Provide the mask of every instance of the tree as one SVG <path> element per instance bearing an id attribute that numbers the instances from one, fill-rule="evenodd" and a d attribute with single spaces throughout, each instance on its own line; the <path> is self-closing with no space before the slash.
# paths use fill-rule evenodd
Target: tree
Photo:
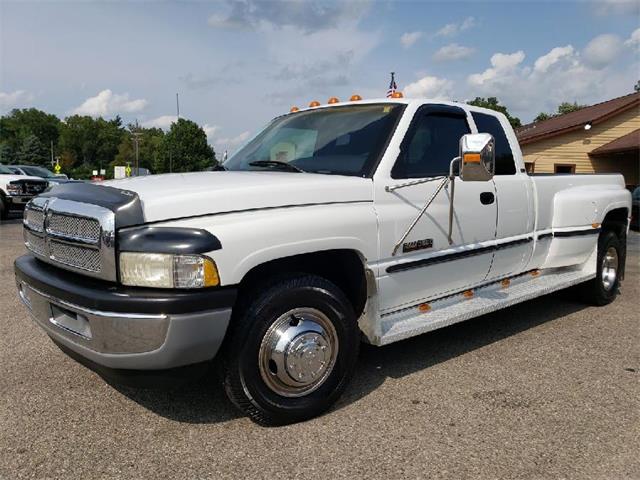
<path id="1" fill-rule="evenodd" d="M 182 172 L 201 171 L 213 166 L 217 163 L 214 150 L 207 142 L 207 138 L 203 129 L 194 122 L 179 117 L 178 121 L 172 124 L 169 131 L 164 137 L 162 144 L 162 154 L 155 166 L 155 173 L 169 172 L 169 163 L 171 158 L 172 167 L 172 172 Z"/>
<path id="2" fill-rule="evenodd" d="M 44 165 L 49 157 L 47 149 L 44 147 L 36 135 L 31 134 L 25 137 L 20 148 L 15 156 L 17 163 L 31 165 L 29 164 Z"/>
<path id="3" fill-rule="evenodd" d="M 533 122 L 537 122 L 546 120 L 557 116 L 562 115 L 576 111 L 586 107 L 588 105 L 582 105 L 575 102 L 563 102 L 556 108 L 556 113 L 552 114 L 548 114 L 543 112 L 539 114 L 534 118 Z"/>
<path id="4" fill-rule="evenodd" d="M 506 116 L 510 123 L 512 127 L 516 128 L 521 126 L 521 122 L 519 118 L 511 116 L 504 105 L 499 105 L 499 100 L 495 97 L 490 97 L 486 98 L 480 97 L 476 97 L 474 100 L 467 102 L 470 106 L 471 105 L 479 107 L 486 108 L 502 113 Z"/>
<path id="5" fill-rule="evenodd" d="M 128 164 L 135 165 L 135 148 L 134 133 L 139 134 L 139 138 L 138 142 L 140 167 L 149 169 L 152 173 L 158 173 L 157 164 L 162 164 L 164 132 L 158 128 L 143 128 L 136 124 L 130 124 L 125 132 L 123 136 L 116 155 L 110 166 L 125 166 Z"/>
<path id="6" fill-rule="evenodd" d="M 2 162 L 7 163 L 24 162 L 27 157 L 29 162 L 48 166 L 50 158 L 49 152 L 52 142 L 55 150 L 58 143 L 61 123 L 57 117 L 34 108 L 28 109 L 15 109 L 5 116 L 0 117 L 0 147 L 2 151 Z"/>
<path id="7" fill-rule="evenodd" d="M 551 116 L 553 115 L 546 114 L 548 113 L 541 112 L 534 118 L 533 122 L 537 122 L 546 120 L 553 117 Z"/>
<path id="8" fill-rule="evenodd" d="M 74 115 L 66 118 L 61 128 L 60 139 L 60 148 L 65 158 L 70 160 L 70 167 L 77 167 L 83 165 L 93 169 L 105 168 L 115 158 L 124 133 L 120 116 L 108 121 L 101 118 L 94 118 L 87 116 Z"/>
<path id="9" fill-rule="evenodd" d="M 571 102 L 562 102 L 557 108 L 557 115 L 561 115 L 573 112 L 581 109 L 586 107 L 588 105 L 580 105 L 576 103 L 578 102 L 569 103 Z"/>

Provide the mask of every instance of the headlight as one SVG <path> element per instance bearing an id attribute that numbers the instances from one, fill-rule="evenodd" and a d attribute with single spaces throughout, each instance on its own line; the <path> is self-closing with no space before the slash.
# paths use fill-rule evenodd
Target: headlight
<path id="1" fill-rule="evenodd" d="M 20 195 L 22 192 L 22 186 L 18 184 L 8 184 L 7 187 L 7 191 L 9 195 Z"/>
<path id="2" fill-rule="evenodd" d="M 134 286 L 162 288 L 199 288 L 215 286 L 220 284 L 217 268 L 215 262 L 206 256 L 198 255 L 165 254 L 151 253 L 122 252 L 119 256 L 121 282 L 125 285 Z"/>

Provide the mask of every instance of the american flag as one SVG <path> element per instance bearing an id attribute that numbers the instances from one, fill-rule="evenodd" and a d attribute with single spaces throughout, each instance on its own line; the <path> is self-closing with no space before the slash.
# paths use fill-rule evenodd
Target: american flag
<path id="1" fill-rule="evenodd" d="M 391 79 L 389 87 L 386 96 L 387 98 L 391 98 L 396 91 L 397 89 L 397 85 L 395 81 L 395 72 L 391 72 Z"/>

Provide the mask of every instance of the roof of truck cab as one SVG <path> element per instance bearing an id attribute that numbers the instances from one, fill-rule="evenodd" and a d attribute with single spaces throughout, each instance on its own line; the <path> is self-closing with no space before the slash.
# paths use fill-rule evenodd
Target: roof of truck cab
<path id="1" fill-rule="evenodd" d="M 347 101 L 330 104 L 324 103 L 316 107 L 299 107 L 299 112 L 351 105 L 374 104 L 379 104 L 383 103 L 392 104 L 413 105 L 434 104 L 456 106 L 471 111 L 475 111 L 487 113 L 494 115 L 500 115 L 500 113 L 486 108 L 478 107 L 461 102 L 452 101 L 440 99 L 422 98 L 387 98 L 384 97 L 380 98 L 364 99 L 356 101 Z M 298 113 L 296 112 L 287 112 L 290 113 Z"/>

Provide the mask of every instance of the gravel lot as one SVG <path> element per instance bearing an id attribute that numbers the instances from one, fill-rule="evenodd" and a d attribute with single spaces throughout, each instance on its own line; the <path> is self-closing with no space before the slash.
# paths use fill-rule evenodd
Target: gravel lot
<path id="1" fill-rule="evenodd" d="M 607 307 L 597 308 L 574 302 L 565 292 L 549 296 L 385 348 L 364 346 L 354 381 L 335 409 L 319 419 L 283 428 L 262 428 L 239 416 L 214 382 L 204 381 L 176 390 L 132 390 L 110 385 L 60 352 L 31 320 L 15 295 L 12 261 L 23 252 L 20 221 L 15 219 L 0 225 L 0 478 L 246 478 L 396 478 L 402 475 L 411 478 L 640 479 L 640 267 L 640 235 L 631 233 L 626 278 L 619 300 Z"/>

